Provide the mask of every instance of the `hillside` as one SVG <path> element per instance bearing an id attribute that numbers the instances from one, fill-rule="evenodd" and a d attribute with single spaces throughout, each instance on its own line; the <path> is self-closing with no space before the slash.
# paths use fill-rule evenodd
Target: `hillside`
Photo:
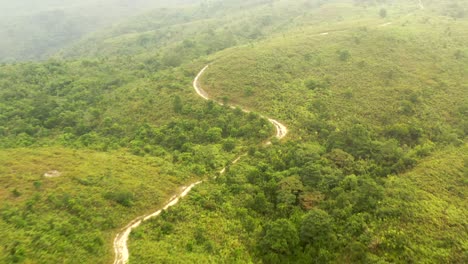
<path id="1" fill-rule="evenodd" d="M 264 0 L 244 1 L 231 0 L 229 1 L 211 1 L 191 6 L 157 9 L 125 22 L 88 36 L 76 44 L 61 51 L 58 55 L 65 58 L 88 57 L 103 57 L 121 54 L 134 55 L 158 54 L 162 63 L 170 62 L 171 66 L 178 65 L 186 58 L 192 59 L 219 51 L 229 47 L 250 43 L 256 40 L 265 38 L 274 33 L 282 32 L 302 24 L 313 24 L 317 26 L 325 24 L 325 18 L 320 14 L 329 10 L 336 16 L 335 21 L 341 20 L 345 17 L 351 17 L 355 18 L 363 16 L 365 10 L 355 7 L 350 10 L 346 6 L 335 9 L 337 5 L 325 4 L 320 1 L 268 1 Z"/>
<path id="2" fill-rule="evenodd" d="M 161 205 L 186 184 L 207 177 L 220 169 L 248 146 L 258 144 L 272 135 L 272 128 L 266 121 L 253 114 L 248 115 L 200 100 L 192 93 L 191 82 L 197 68 L 193 65 L 156 72 L 140 67 L 141 63 L 115 58 L 111 60 L 50 61 L 43 63 L 28 63 L 0 66 L 0 99 L 0 179 L 1 183 L 0 229 L 3 236 L 1 240 L 0 262 L 16 263 L 37 261 L 41 263 L 57 262 L 74 263 L 108 263 L 112 258 L 112 241 L 115 234 L 132 219 Z M 59 178 L 47 178 L 44 174 L 56 170 L 61 174 Z"/>
<path id="3" fill-rule="evenodd" d="M 309 263 L 312 258 L 318 263 L 408 263 L 462 263 L 466 262 L 466 179 L 466 164 L 467 107 L 468 99 L 467 20 L 459 17 L 454 19 L 452 11 L 444 10 L 448 3 L 442 2 L 419 9 L 384 6 L 388 13 L 386 19 L 371 17 L 331 23 L 328 27 L 304 24 L 249 44 L 224 50 L 209 57 L 210 67 L 201 79 L 202 85 L 210 97 L 278 118 L 290 127 L 289 141 L 270 148 L 249 151 L 249 157 L 239 164 L 231 167 L 226 175 L 196 191 L 188 202 L 137 230 L 131 240 L 132 263 L 166 262 L 176 263 L 182 259 L 188 263 L 247 263 Z M 320 7 L 335 10 L 340 6 L 330 5 Z M 376 15 L 383 7 L 374 7 Z"/>
<path id="4" fill-rule="evenodd" d="M 131 263 L 467 263 L 468 122 L 468 0 L 423 1 L 323 0 L 236 0 L 139 2 L 122 17 L 111 10 L 105 17 L 90 13 L 90 28 L 71 35 L 62 34 L 78 21 L 83 22 L 76 10 L 97 10 L 94 2 L 50 1 L 28 14 L 20 2 L 5 4 L 12 21 L 26 20 L 16 25 L 49 40 L 49 33 L 55 29 L 62 40 L 26 51 L 3 50 L 6 55 L 23 59 L 49 58 L 42 62 L 0 63 L 0 200 L 0 263 L 111 263 L 114 259 L 113 239 L 136 220 L 173 204 L 158 216 L 133 229 L 127 242 Z M 35 15 L 59 11 L 67 19 L 78 19 L 62 28 L 60 24 L 43 32 L 34 28 Z M 287 137 L 276 138 L 273 118 L 288 127 Z M 184 198 L 172 203 L 185 187 L 202 180 Z M 0 41 L 16 48 L 18 40 L 9 36 Z M 128 2 L 102 1 L 118 10 Z M 195 92 L 194 83 L 205 91 Z"/>
<path id="5" fill-rule="evenodd" d="M 462 140 L 466 134 L 466 122 L 463 115 L 467 102 L 466 47 L 466 21 L 426 20 L 424 16 L 414 15 L 387 24 L 382 23 L 334 32 L 317 33 L 313 27 L 298 33 L 294 32 L 287 36 L 269 39 L 248 47 L 237 48 L 217 54 L 211 58 L 213 64 L 203 80 L 206 91 L 216 98 L 226 97 L 229 101 L 276 116 L 293 123 L 301 129 L 306 129 L 309 137 L 322 128 L 312 127 L 314 122 L 326 121 L 328 127 L 344 128 L 352 123 L 361 122 L 383 133 L 402 123 L 410 123 L 425 132 L 430 140 L 437 141 L 437 126 L 447 126 L 445 133 Z M 440 42 L 441 35 L 445 40 Z"/>
<path id="6" fill-rule="evenodd" d="M 1 219 L 0 224 L 1 238 L 0 263 L 109 263 L 112 259 L 112 252 L 110 246 L 115 230 L 126 224 L 127 220 L 125 216 L 137 215 L 142 211 L 147 211 L 161 204 L 176 191 L 181 184 L 190 180 L 190 171 L 184 171 L 165 159 L 154 157 L 137 157 L 121 151 L 116 151 L 105 153 L 88 150 L 68 149 L 61 147 L 49 147 L 45 148 L 0 149 L 0 196 L 2 203 L 0 210 Z M 46 172 L 57 169 L 61 175 L 54 178 L 43 177 Z"/>
<path id="7" fill-rule="evenodd" d="M 187 263 L 308 263 L 312 260 L 316 263 L 405 263 L 414 261 L 420 263 L 466 263 L 466 208 L 467 146 L 459 149 L 450 147 L 422 160 L 411 172 L 386 178 L 377 178 L 361 175 L 345 175 L 345 168 L 337 168 L 329 156 L 320 158 L 314 151 L 321 150 L 311 145 L 298 149 L 289 145 L 290 152 L 279 157 L 287 163 L 287 169 L 280 170 L 271 156 L 286 152 L 287 147 L 280 147 L 269 153 L 262 151 L 237 165 L 232 166 L 229 173 L 215 182 L 201 185 L 183 204 L 136 230 L 130 239 L 131 263 L 150 263 L 155 262 L 176 263 L 182 260 Z M 299 163 L 290 156 L 299 152 L 303 155 Z"/>
<path id="8" fill-rule="evenodd" d="M 91 33 L 108 27 L 127 18 L 149 9 L 197 3 L 196 0 L 159 1 L 155 2 L 146 0 L 130 1 L 113 0 L 83 1 L 70 0 L 64 1 L 49 0 L 45 1 L 19 0 L 15 1 L 4 1 L 0 10 L 0 62 L 31 61 L 47 59 L 61 49 L 70 45 Z"/>

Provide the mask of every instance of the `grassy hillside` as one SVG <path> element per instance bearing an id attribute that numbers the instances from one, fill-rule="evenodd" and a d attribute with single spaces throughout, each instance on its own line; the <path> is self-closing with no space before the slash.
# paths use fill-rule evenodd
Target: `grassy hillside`
<path id="1" fill-rule="evenodd" d="M 211 65 L 201 79 L 203 86 L 214 98 L 242 106 L 279 119 L 289 126 L 291 133 L 286 143 L 275 143 L 270 149 L 250 149 L 248 158 L 230 168 L 227 174 L 216 181 L 199 187 L 188 202 L 143 226 L 133 234 L 130 246 L 132 263 L 160 262 L 217 263 L 372 263 L 466 263 L 466 161 L 468 57 L 467 20 L 453 9 L 463 10 L 467 3 L 453 1 L 429 2 L 421 10 L 416 4 L 393 1 L 391 5 L 356 5 L 348 3 L 324 5 L 319 9 L 330 13 L 361 8 L 376 16 L 347 17 L 327 24 L 297 23 L 295 27 L 258 41 L 228 49 L 210 56 Z"/>
<path id="2" fill-rule="evenodd" d="M 127 224 L 130 219 L 162 205 L 182 184 L 194 177 L 193 172 L 181 170 L 177 165 L 162 158 L 152 157 L 137 157 L 121 151 L 105 153 L 87 150 L 73 150 L 60 147 L 49 147 L 45 148 L 0 149 L 0 180 L 1 184 L 0 195 L 2 202 L 0 209 L 1 248 L 0 253 L 0 262 L 6 263 L 109 263 L 112 259 L 111 241 L 118 229 Z M 45 173 L 57 169 L 62 175 L 55 178 L 44 177 Z"/>
<path id="3" fill-rule="evenodd" d="M 310 185 L 298 185 L 299 193 L 291 193 L 293 200 L 288 203 L 285 196 L 292 186 L 285 183 L 304 173 L 310 177 L 311 166 L 293 167 L 281 172 L 269 169 L 276 165 L 265 161 L 262 155 L 251 156 L 239 164 L 232 166 L 229 173 L 215 182 L 202 185 L 182 204 L 160 217 L 149 222 L 132 234 L 130 241 L 131 263 L 150 263 L 154 262 L 177 263 L 182 260 L 186 263 L 312 263 L 434 263 L 466 263 L 466 221 L 467 215 L 466 196 L 467 190 L 466 175 L 467 145 L 460 149 L 450 148 L 443 150 L 424 160 L 409 173 L 376 180 L 377 184 L 367 176 L 330 176 L 329 172 L 340 173 L 321 162 L 322 177 L 336 180 L 334 190 L 324 194 L 324 186 Z M 304 159 L 310 160 L 318 149 L 311 148 L 302 151 Z M 294 201 L 295 195 L 299 195 L 298 205 Z M 308 219 L 316 221 L 309 224 Z"/>
<path id="4" fill-rule="evenodd" d="M 304 120 L 323 117 L 336 127 L 341 128 L 357 121 L 380 127 L 388 126 L 410 120 L 413 124 L 434 126 L 440 123 L 449 123 L 463 137 L 463 113 L 460 109 L 466 105 L 467 75 L 466 20 L 456 22 L 443 18 L 437 19 L 415 14 L 395 21 L 385 26 L 384 22 L 335 32 L 331 31 L 326 35 L 318 34 L 314 28 L 306 28 L 300 33 L 293 33 L 284 37 L 278 37 L 257 43 L 249 47 L 236 48 L 220 53 L 213 57 L 213 64 L 202 81 L 209 93 L 219 97 L 227 97 L 230 101 L 277 116 L 302 128 L 308 125 Z"/>
<path id="5" fill-rule="evenodd" d="M 199 186 L 183 201 L 135 230 L 130 237 L 130 263 L 466 263 L 467 204 L 468 60 L 468 21 L 465 16 L 467 0 L 420 1 L 312 1 L 216 0 L 183 7 L 155 9 L 109 29 L 89 35 L 63 50 L 52 59 L 41 63 L 0 64 L 0 200 L 5 201 L 0 207 L 0 263 L 108 263 L 112 261 L 112 239 L 119 229 L 135 217 L 158 208 L 182 186 L 202 178 L 210 178 L 226 165 L 226 173 Z M 191 88 L 193 77 L 207 64 L 211 64 L 200 81 L 210 97 L 252 110 L 249 114 L 200 99 Z M 280 120 L 291 130 L 286 139 L 264 147 L 261 143 L 273 135 L 273 128 L 260 114 Z M 243 159 L 235 164 L 228 163 L 245 152 Z M 45 173 L 58 170 L 58 177 L 46 177 Z"/>
<path id="6" fill-rule="evenodd" d="M 201 100 L 193 92 L 191 81 L 201 67 L 197 64 L 160 71 L 145 68 L 143 62 L 126 58 L 114 58 L 106 60 L 50 61 L 43 63 L 26 63 L 1 66 L 0 117 L 1 122 L 0 131 L 0 197 L 4 202 L 0 208 L 1 251 L 0 260 L 7 263 L 108 263 L 112 258 L 112 239 L 119 229 L 135 217 L 158 208 L 184 184 L 212 175 L 249 146 L 255 146 L 273 134 L 271 124 L 254 114 L 248 114 Z M 55 178 L 44 178 L 44 173 L 58 170 L 62 176 Z"/>
<path id="7" fill-rule="evenodd" d="M 375 16 L 366 17 L 367 10 L 351 4 L 336 4 L 343 1 L 330 1 L 326 3 L 319 1 L 267 1 L 263 0 L 247 1 L 233 0 L 229 1 L 211 1 L 193 6 L 156 9 L 143 15 L 115 26 L 108 30 L 101 31 L 91 35 L 69 48 L 65 49 L 57 55 L 67 58 L 72 57 L 102 57 L 120 54 L 139 54 L 144 53 L 159 54 L 161 63 L 169 62 L 178 65 L 183 58 L 195 59 L 199 56 L 210 54 L 229 47 L 247 43 L 270 36 L 272 34 L 295 28 L 300 25 L 311 24 L 317 27 L 348 18 L 362 18 L 371 19 L 378 16 L 378 7 L 372 7 L 370 12 L 375 12 Z M 329 20 L 331 16 L 334 16 L 333 21 Z"/>
<path id="8" fill-rule="evenodd" d="M 374 250 L 382 254 L 390 248 L 402 251 L 405 259 L 412 259 L 417 262 L 432 262 L 441 263 L 445 262 L 462 263 L 468 259 L 465 233 L 467 228 L 468 208 L 466 203 L 468 188 L 467 182 L 468 176 L 467 164 L 468 158 L 468 148 L 466 144 L 460 148 L 449 148 L 435 153 L 428 158 L 423 160 L 415 169 L 399 177 L 392 176 L 385 182 L 386 192 L 386 198 L 382 201 L 383 207 L 388 209 L 381 210 L 382 218 L 386 220 L 375 227 L 377 234 L 373 242 Z M 395 258 L 389 260 L 395 262 Z"/>

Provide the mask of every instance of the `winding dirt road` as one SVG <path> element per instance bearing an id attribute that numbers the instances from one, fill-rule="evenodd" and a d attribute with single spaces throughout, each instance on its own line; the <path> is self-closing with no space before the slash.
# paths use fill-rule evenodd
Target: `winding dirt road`
<path id="1" fill-rule="evenodd" d="M 180 194 L 173 197 L 170 200 L 163 208 L 153 213 L 146 215 L 138 217 L 133 220 L 118 233 L 115 238 L 113 243 L 115 256 L 114 264 L 127 264 L 129 257 L 129 251 L 127 246 L 127 242 L 130 234 L 133 229 L 141 225 L 143 222 L 148 220 L 159 215 L 163 210 L 167 210 L 168 208 L 177 204 L 181 198 L 185 197 L 192 189 L 194 187 L 203 182 L 201 181 L 194 183 L 187 187 L 182 187 L 182 191 Z"/>
<path id="2" fill-rule="evenodd" d="M 114 264 L 124 264 L 128 263 L 129 255 L 129 251 L 127 245 L 128 238 L 132 230 L 151 218 L 158 216 L 161 212 L 178 203 L 182 197 L 186 196 L 195 186 L 203 182 L 202 180 L 187 187 L 182 187 L 181 193 L 171 198 L 167 204 L 161 209 L 151 214 L 138 217 L 133 220 L 120 231 L 116 236 L 113 243 L 114 247 L 115 257 Z M 202 89 L 200 83 L 200 79 L 209 66 L 208 64 L 198 73 L 193 82 L 193 88 L 199 96 L 206 100 L 211 100 L 207 92 Z M 286 126 L 278 121 L 264 116 L 260 117 L 267 119 L 276 128 L 276 133 L 275 138 L 282 139 L 287 135 L 288 131 Z M 231 164 L 237 163 L 245 154 L 236 158 Z M 419 0 L 419 5 L 420 9 L 425 9 L 422 0 Z M 385 27 L 392 24 L 392 22 L 388 22 L 377 26 Z M 320 36 L 325 36 L 330 34 L 330 32 L 323 32 L 318 34 Z M 226 166 L 220 170 L 219 174 L 224 174 L 226 170 Z M 241 108 L 243 112 L 248 113 L 251 111 Z M 223 105 L 223 103 L 214 100 L 217 104 Z M 271 141 L 267 141 L 265 145 L 271 144 Z M 232 109 L 237 107 L 230 105 Z"/>
<path id="3" fill-rule="evenodd" d="M 206 100 L 210 100 L 209 96 L 208 96 L 207 92 L 202 89 L 200 83 L 200 79 L 204 72 L 208 69 L 209 65 L 207 65 L 201 70 L 195 78 L 193 82 L 193 86 L 195 90 L 199 96 Z M 264 116 L 260 117 L 266 118 L 269 122 L 273 124 L 276 130 L 276 136 L 279 140 L 283 138 L 287 135 L 288 131 L 287 127 L 278 121 Z M 242 111 L 247 112 L 245 113 L 251 112 L 242 108 Z M 223 103 L 216 101 L 214 101 L 221 105 L 223 105 Z M 230 107 L 232 108 L 236 108 L 235 106 L 231 105 Z"/>
<path id="4" fill-rule="evenodd" d="M 181 198 L 185 197 L 194 187 L 203 182 L 202 180 L 198 182 L 194 183 L 187 187 L 181 187 L 182 191 L 177 195 L 172 197 L 166 205 L 161 209 L 153 213 L 137 217 L 124 227 L 116 236 L 113 243 L 115 257 L 114 264 L 127 264 L 129 259 L 129 252 L 127 244 L 131 231 L 139 226 L 144 222 L 152 218 L 160 215 L 162 211 L 177 204 Z M 200 86 L 199 78 L 200 78 L 208 67 L 208 64 L 198 73 L 193 82 L 193 87 L 199 96 L 206 100 L 210 100 L 208 95 Z M 276 129 L 276 137 L 280 139 L 284 138 L 288 132 L 286 126 L 273 119 L 262 116 L 272 123 Z M 231 164 L 237 163 L 244 155 L 241 155 L 231 162 Z M 226 170 L 226 166 L 218 173 L 224 174 Z M 242 109 L 245 113 L 250 111 Z M 223 105 L 222 103 L 218 102 L 216 103 Z M 271 144 L 270 140 L 267 144 Z M 230 107 L 234 108 L 236 107 L 232 106 Z"/>

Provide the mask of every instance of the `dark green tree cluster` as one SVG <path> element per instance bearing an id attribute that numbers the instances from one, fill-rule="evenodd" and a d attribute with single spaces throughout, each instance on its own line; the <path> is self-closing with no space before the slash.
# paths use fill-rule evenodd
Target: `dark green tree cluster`
<path id="1" fill-rule="evenodd" d="M 148 81 L 129 91 L 127 87 L 132 85 L 134 77 L 128 77 L 128 73 L 133 71 L 139 74 L 146 74 L 146 70 L 130 69 L 117 60 L 89 63 L 85 61 L 68 63 L 52 61 L 43 64 L 11 65 L 0 67 L 0 74 L 4 77 L 0 82 L 0 109 L 1 132 L 0 147 L 19 147 L 53 145 L 57 144 L 77 148 L 90 148 L 100 150 L 106 150 L 122 148 L 130 148 L 134 154 L 151 154 L 156 155 L 161 148 L 171 151 L 190 152 L 195 145 L 222 144 L 225 151 L 233 151 L 240 138 L 248 138 L 253 143 L 269 136 L 271 129 L 267 121 L 254 115 L 248 117 L 241 112 L 233 112 L 212 102 L 195 105 L 191 102 L 184 102 L 178 94 L 183 82 L 189 90 L 191 74 L 177 83 L 174 78 L 175 72 L 171 71 L 158 75 L 154 81 Z M 173 110 L 157 105 L 165 100 L 172 100 Z M 169 94 L 162 98 L 157 93 L 163 89 L 172 89 L 173 97 Z M 149 118 L 154 111 L 159 111 L 158 118 Z M 158 127 L 162 120 L 168 124 Z M 119 77 L 111 77 L 114 73 Z M 115 67 L 110 70 L 109 65 Z"/>
<path id="2" fill-rule="evenodd" d="M 381 234 L 377 227 L 384 223 L 392 223 L 411 218 L 415 213 L 401 204 L 388 204 L 389 199 L 399 194 L 410 201 L 414 199 L 414 186 L 400 186 L 389 193 L 386 189 L 390 183 L 387 178 L 373 172 L 392 170 L 392 163 L 375 163 L 364 158 L 370 150 L 359 149 L 362 157 L 354 156 L 340 149 L 329 150 L 316 144 L 309 145 L 302 142 L 290 141 L 284 144 L 253 149 L 242 165 L 229 169 L 214 182 L 192 194 L 187 202 L 142 228 L 148 236 L 136 237 L 132 245 L 135 261 L 146 255 L 140 244 L 157 249 L 167 244 L 185 244 L 179 241 L 190 240 L 191 234 L 186 233 L 187 227 L 196 226 L 200 229 L 186 246 L 186 250 L 178 251 L 181 257 L 191 253 L 197 256 L 210 256 L 224 262 L 241 262 L 247 259 L 267 263 L 335 263 L 339 262 L 368 263 L 385 260 L 395 262 L 415 261 L 421 258 L 421 252 L 415 252 L 427 245 L 418 244 L 412 236 L 397 229 L 384 227 L 385 232 Z M 243 246 L 239 253 L 225 247 L 225 243 L 233 243 L 232 239 L 241 242 Z M 462 261 L 463 255 L 458 247 L 452 255 L 442 259 L 457 262 Z M 168 234 L 161 233 L 161 228 L 169 223 L 175 226 Z M 440 250 L 450 250 L 451 245 L 434 245 Z M 168 260 L 165 254 L 153 252 L 161 260 Z M 145 243 L 155 234 L 161 235 L 150 244 Z M 460 243 L 460 238 L 453 238 L 452 243 Z M 202 217 L 194 221 L 195 216 Z M 216 225 L 209 225 L 214 220 Z"/>

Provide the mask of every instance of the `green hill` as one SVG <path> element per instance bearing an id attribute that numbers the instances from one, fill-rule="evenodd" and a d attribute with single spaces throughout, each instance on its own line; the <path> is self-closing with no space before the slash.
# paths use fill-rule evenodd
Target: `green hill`
<path id="1" fill-rule="evenodd" d="M 0 197 L 0 263 L 110 263 L 113 258 L 112 242 L 115 235 L 134 218 L 159 209 L 183 186 L 202 179 L 207 179 L 178 204 L 132 231 L 129 242 L 130 263 L 467 263 L 467 205 L 468 59 L 468 2 L 464 0 L 422 1 L 379 1 L 365 0 L 321 1 L 260 0 L 250 1 L 231 0 L 227 1 L 174 2 L 167 8 L 155 8 L 105 29 L 94 29 L 78 34 L 75 42 L 66 40 L 47 52 L 47 57 L 60 47 L 54 58 L 43 62 L 5 63 L 0 65 Z M 240 107 L 221 106 L 213 101 L 205 101 L 193 91 L 192 80 L 207 63 L 208 67 L 199 82 L 212 99 Z M 289 128 L 287 138 L 263 145 L 274 133 L 273 127 L 263 116 L 279 120 Z M 242 155 L 238 163 L 229 163 Z M 218 173 L 224 166 L 226 174 Z"/>
<path id="2" fill-rule="evenodd" d="M 466 184 L 466 155 L 468 68 L 466 37 L 467 20 L 456 16 L 448 2 L 441 2 L 420 10 L 407 6 L 370 6 L 376 15 L 330 23 L 328 27 L 305 24 L 247 45 L 230 48 L 210 56 L 211 65 L 202 78 L 202 85 L 212 97 L 282 120 L 290 129 L 289 142 L 250 152 L 249 158 L 231 168 L 227 174 L 215 182 L 201 187 L 187 203 L 137 230 L 131 239 L 131 262 L 161 262 L 176 263 L 182 259 L 189 263 L 244 263 L 248 262 L 279 263 L 383 263 L 466 263 Z M 340 5 L 328 5 L 319 10 L 342 10 Z M 376 16 L 383 7 L 388 13 L 385 19 Z M 347 10 L 360 7 L 349 5 Z"/>
<path id="3" fill-rule="evenodd" d="M 463 109 L 466 104 L 467 78 L 466 71 L 467 59 L 466 32 L 467 20 L 455 21 L 444 18 L 431 18 L 421 14 L 412 14 L 391 22 L 377 21 L 347 29 L 321 32 L 312 27 L 303 28 L 301 32 L 294 31 L 289 34 L 272 38 L 246 47 L 229 49 L 211 57 L 213 64 L 202 80 L 206 90 L 216 98 L 227 97 L 232 102 L 276 116 L 303 129 L 314 129 L 309 126 L 312 119 L 326 119 L 328 123 L 341 129 L 356 121 L 381 128 L 404 122 L 419 126 L 428 133 L 435 129 L 428 126 L 447 125 L 453 126 L 451 133 L 458 133 L 458 137 L 463 138 L 465 134 Z"/>
<path id="4" fill-rule="evenodd" d="M 346 175 L 345 169 L 337 167 L 329 155 L 319 156 L 320 149 L 312 146 L 295 147 L 278 147 L 269 152 L 261 151 L 237 165 L 232 166 L 229 173 L 215 182 L 202 185 L 183 203 L 162 216 L 147 223 L 133 233 L 130 241 L 131 263 L 148 263 L 155 262 L 176 263 L 182 260 L 187 263 L 311 263 L 434 263 L 466 263 L 466 225 L 467 209 L 466 202 L 467 184 L 467 147 L 446 149 L 433 153 L 431 157 L 425 158 L 410 172 L 383 178 L 366 175 Z M 280 170 L 276 167 L 278 162 L 272 155 L 287 163 L 287 169 Z M 292 160 L 295 153 L 301 153 L 302 162 Z"/>
<path id="5" fill-rule="evenodd" d="M 1 184 L 0 195 L 2 202 L 0 209 L 1 218 L 0 222 L 1 238 L 0 262 L 5 263 L 109 263 L 112 259 L 112 250 L 110 246 L 116 231 L 126 224 L 133 217 L 162 205 L 178 188 L 184 182 L 190 181 L 193 175 L 190 171 L 183 171 L 171 162 L 159 157 L 136 157 L 122 151 L 116 151 L 105 153 L 88 150 L 70 149 L 59 147 L 40 148 L 2 149 L 0 153 L 0 180 Z M 48 178 L 42 175 L 52 170 L 58 170 L 60 177 Z"/>
<path id="6" fill-rule="evenodd" d="M 176 5 L 189 5 L 199 2 L 195 0 L 157 1 L 140 0 L 128 1 L 112 0 L 84 1 L 68 0 L 64 1 L 50 0 L 41 1 L 27 0 L 18 0 L 16 1 L 3 1 L 0 11 L 0 62 L 31 61 L 48 59 L 58 51 L 74 43 L 90 33 L 101 30 L 121 21 L 152 8 L 170 7 Z"/>
<path id="7" fill-rule="evenodd" d="M 9 263 L 109 263 L 113 256 L 112 241 L 116 233 L 136 216 L 157 209 L 185 184 L 213 175 L 250 145 L 257 145 L 272 134 L 272 129 L 268 122 L 253 114 L 249 115 L 200 100 L 194 93 L 191 83 L 198 67 L 192 65 L 157 72 L 141 67 L 141 62 L 129 63 L 128 59 L 115 58 L 111 60 L 50 61 L 43 63 L 28 63 L 0 66 L 0 99 L 0 183 L 0 196 L 3 202 L 0 208 L 1 251 L 0 262 Z M 56 169 L 61 177 L 49 178 L 42 175 Z"/>
<path id="8" fill-rule="evenodd" d="M 299 25 L 306 24 L 322 25 L 330 17 L 325 18 L 323 13 L 333 8 L 334 21 L 341 20 L 345 17 L 358 17 L 364 15 L 364 10 L 356 7 L 350 10 L 348 5 L 335 9 L 336 5 L 323 3 L 319 1 L 267 1 L 263 0 L 247 1 L 229 0 L 231 1 L 211 1 L 191 6 L 157 9 L 125 22 L 114 26 L 110 29 L 97 32 L 88 36 L 76 44 L 62 50 L 58 55 L 66 58 L 87 57 L 103 57 L 121 54 L 149 54 L 153 55 L 158 54 L 162 63 L 170 61 L 171 66 L 179 65 L 184 58 L 193 59 L 222 50 L 226 48 L 243 44 L 268 37 L 272 34 L 295 28 Z"/>

